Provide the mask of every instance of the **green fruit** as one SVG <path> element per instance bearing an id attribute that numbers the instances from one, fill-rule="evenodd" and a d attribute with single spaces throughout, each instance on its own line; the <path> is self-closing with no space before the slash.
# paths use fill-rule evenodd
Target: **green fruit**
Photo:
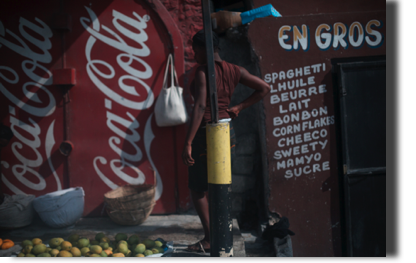
<path id="1" fill-rule="evenodd" d="M 29 246 L 27 245 L 33 246 L 33 244 L 31 240 L 24 240 L 22 243 L 22 247 Z"/>
<path id="2" fill-rule="evenodd" d="M 130 236 L 128 240 L 128 244 L 131 245 L 136 245 L 140 243 L 139 236 L 135 234 L 131 236 Z"/>
<path id="3" fill-rule="evenodd" d="M 117 235 L 116 233 L 115 240 L 117 243 L 122 240 L 126 240 L 127 242 L 127 235 L 124 233 L 118 233 Z"/>
<path id="4" fill-rule="evenodd" d="M 164 249 L 160 247 L 159 247 L 155 249 L 158 249 L 159 253 L 164 253 Z"/>
<path id="5" fill-rule="evenodd" d="M 109 248 L 109 244 L 107 243 L 100 243 L 99 246 L 101 246 L 103 250 L 108 249 Z"/>
<path id="6" fill-rule="evenodd" d="M 136 254 L 136 257 L 146 257 L 142 254 Z"/>
<path id="7" fill-rule="evenodd" d="M 57 250 L 60 251 L 62 249 L 61 246 L 56 247 Z"/>
<path id="8" fill-rule="evenodd" d="M 33 254 L 29 253 L 24 256 L 26 257 L 37 257 Z"/>
<path id="9" fill-rule="evenodd" d="M 90 250 L 88 247 L 85 247 L 81 249 L 81 255 L 84 256 L 91 251 Z"/>
<path id="10" fill-rule="evenodd" d="M 36 256 L 39 257 L 51 257 L 51 255 L 49 253 L 45 252 L 43 253 L 42 253 Z"/>
<path id="11" fill-rule="evenodd" d="M 102 257 L 108 257 L 107 253 L 103 251 L 100 253 L 101 258 Z"/>
<path id="12" fill-rule="evenodd" d="M 62 238 L 60 237 L 56 238 L 60 240 L 60 243 L 64 242 L 65 240 Z"/>
<path id="13" fill-rule="evenodd" d="M 96 233 L 95 240 L 99 242 L 101 239 L 101 238 L 105 237 L 105 234 L 101 232 L 97 234 Z"/>
<path id="14" fill-rule="evenodd" d="M 143 254 L 146 249 L 145 245 L 143 244 L 139 244 L 134 248 L 134 252 L 137 254 Z"/>
<path id="15" fill-rule="evenodd" d="M 69 236 L 68 241 L 72 243 L 73 243 L 79 240 L 79 235 L 77 234 L 73 234 Z"/>
<path id="16" fill-rule="evenodd" d="M 150 250 L 145 250 L 144 253 L 145 256 L 148 256 L 153 254 L 154 253 Z"/>
<path id="17" fill-rule="evenodd" d="M 19 257 L 25 257 L 25 254 L 24 253 L 20 253 L 16 256 Z"/>
<path id="18" fill-rule="evenodd" d="M 131 250 L 127 250 L 129 251 L 125 254 L 127 256 L 125 257 L 130 257 L 132 253 Z"/>
<path id="19" fill-rule="evenodd" d="M 36 238 L 32 239 L 32 242 L 34 246 L 37 245 L 42 244 L 42 240 L 39 238 Z"/>
<path id="20" fill-rule="evenodd" d="M 26 254 L 30 254 L 33 248 L 33 246 L 31 245 L 26 245 L 22 251 L 22 252 Z"/>
<path id="21" fill-rule="evenodd" d="M 55 248 L 59 246 L 62 242 L 61 243 L 60 239 L 56 238 L 53 238 L 49 240 L 49 245 L 51 248 Z"/>
<path id="22" fill-rule="evenodd" d="M 155 241 L 155 246 L 158 247 L 162 247 L 163 245 L 163 243 L 159 241 Z"/>
<path id="23" fill-rule="evenodd" d="M 146 247 L 148 249 L 150 249 L 154 247 L 155 246 L 155 242 L 153 240 L 147 239 L 142 242 Z"/>
<path id="24" fill-rule="evenodd" d="M 90 257 L 102 257 L 98 254 L 91 254 Z"/>
<path id="25" fill-rule="evenodd" d="M 159 253 L 159 250 L 156 248 L 154 248 L 151 250 L 153 254 L 155 254 Z"/>
<path id="26" fill-rule="evenodd" d="M 83 238 L 82 238 L 78 240 L 78 247 L 81 248 L 88 247 L 89 243 L 90 245 L 89 239 Z"/>
<path id="27" fill-rule="evenodd" d="M 72 257 L 73 255 L 68 251 L 63 250 L 62 252 L 61 250 L 57 256 L 58 257 Z"/>
<path id="28" fill-rule="evenodd" d="M 73 256 L 76 257 L 80 257 L 81 255 L 81 251 L 76 247 L 72 247 L 70 251 Z"/>
<path id="29" fill-rule="evenodd" d="M 111 240 L 107 237 L 104 237 L 100 239 L 100 243 L 109 243 L 110 241 Z"/>
<path id="30" fill-rule="evenodd" d="M 59 254 L 59 250 L 55 249 L 53 249 L 49 252 L 52 257 L 55 257 Z"/>
<path id="31" fill-rule="evenodd" d="M 94 254 L 100 254 L 102 252 L 102 248 L 98 245 L 93 245 L 90 247 L 90 251 Z"/>
<path id="32" fill-rule="evenodd" d="M 39 245 L 35 245 L 32 250 L 31 253 L 35 255 L 38 255 L 45 252 L 46 250 L 46 245 L 44 244 L 37 244 Z"/>
<path id="33" fill-rule="evenodd" d="M 99 245 L 99 241 L 93 240 L 89 243 L 92 245 Z"/>
<path id="34" fill-rule="evenodd" d="M 122 240 L 118 242 L 117 247 L 119 244 L 123 244 L 128 245 L 127 241 L 123 240 Z"/>
<path id="35" fill-rule="evenodd" d="M 120 244 L 119 244 L 118 248 L 119 252 L 124 254 L 125 255 L 127 254 L 129 249 L 128 248 L 126 244 L 122 243 Z"/>

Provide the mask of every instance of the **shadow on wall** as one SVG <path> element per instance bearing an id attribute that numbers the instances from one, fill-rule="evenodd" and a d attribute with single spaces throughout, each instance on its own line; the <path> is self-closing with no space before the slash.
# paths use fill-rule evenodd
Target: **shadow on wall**
<path id="1" fill-rule="evenodd" d="M 321 185 L 322 192 L 330 192 L 330 217 L 332 236 L 333 238 L 332 242 L 333 250 L 335 255 L 345 255 L 347 251 L 343 251 L 342 240 L 344 240 L 343 231 L 343 219 L 344 215 L 341 202 L 342 198 L 344 194 L 341 180 L 343 179 L 339 175 L 339 170 L 343 163 L 339 161 L 341 156 L 337 147 L 338 135 L 340 131 L 338 130 L 336 125 L 331 125 L 327 127 L 330 129 L 329 134 L 335 136 L 334 140 L 330 137 L 329 141 L 335 142 L 330 144 L 330 162 L 331 166 L 330 175 Z M 332 86 L 332 92 L 328 92 L 324 94 L 324 105 L 333 105 L 334 109 L 333 112 L 336 117 L 338 114 L 338 89 L 331 72 L 328 72 L 325 76 L 322 83 L 326 84 L 328 86 Z"/>
<path id="2" fill-rule="evenodd" d="M 252 229 L 256 227 L 259 219 L 263 221 L 266 217 L 264 201 L 261 152 L 259 140 L 258 115 L 257 105 L 254 105 L 242 111 L 237 118 L 233 120 L 233 125 L 235 130 L 237 143 L 236 146 L 236 157 L 234 161 L 232 169 L 233 179 L 233 191 L 232 198 L 233 216 L 237 218 L 242 229 Z M 253 75 L 258 75 L 258 65 L 252 58 L 251 46 L 248 40 L 247 34 L 248 26 L 233 28 L 220 35 L 220 55 L 223 60 L 245 68 Z M 238 84 L 232 97 L 230 106 L 234 106 L 244 100 L 252 94 L 253 90 L 241 84 Z"/>

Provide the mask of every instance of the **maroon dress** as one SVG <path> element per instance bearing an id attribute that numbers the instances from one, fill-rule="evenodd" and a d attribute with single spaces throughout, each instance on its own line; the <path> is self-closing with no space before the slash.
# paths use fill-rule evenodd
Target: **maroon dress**
<path id="1" fill-rule="evenodd" d="M 241 75 L 240 68 L 236 65 L 223 61 L 219 62 L 215 60 L 215 66 L 216 82 L 218 101 L 219 116 L 219 120 L 224 119 L 230 118 L 230 114 L 226 111 L 229 106 L 231 101 L 231 97 L 236 87 L 239 82 Z M 211 105 L 209 95 L 209 88 L 207 85 L 207 91 L 206 108 L 201 125 L 201 126 L 205 126 L 205 124 L 211 122 Z M 195 89 L 194 85 L 191 85 L 190 90 L 191 94 L 195 97 Z"/>

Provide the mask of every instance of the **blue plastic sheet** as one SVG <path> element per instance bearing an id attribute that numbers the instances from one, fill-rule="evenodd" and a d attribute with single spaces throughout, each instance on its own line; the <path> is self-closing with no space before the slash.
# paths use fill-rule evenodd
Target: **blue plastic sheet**
<path id="1" fill-rule="evenodd" d="M 242 23 L 243 25 L 248 23 L 252 21 L 257 18 L 259 18 L 266 17 L 271 15 L 274 17 L 281 17 L 281 14 L 270 4 L 263 6 L 252 10 L 241 13 L 240 15 L 242 19 Z"/>

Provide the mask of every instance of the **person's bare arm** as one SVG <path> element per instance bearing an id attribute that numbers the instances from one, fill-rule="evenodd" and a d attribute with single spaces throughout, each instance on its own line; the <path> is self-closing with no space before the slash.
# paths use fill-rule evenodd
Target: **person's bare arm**
<path id="1" fill-rule="evenodd" d="M 192 158 L 192 148 L 191 144 L 200 125 L 205 111 L 206 105 L 206 76 L 205 71 L 203 67 L 199 67 L 195 74 L 195 91 L 194 106 L 191 118 L 190 125 L 186 138 L 184 147 L 182 155 L 183 162 L 188 166 L 193 165 L 195 161 Z"/>
<path id="2" fill-rule="evenodd" d="M 256 76 L 252 75 L 244 68 L 240 67 L 241 75 L 240 79 L 240 83 L 246 86 L 255 90 L 248 98 L 239 104 L 234 106 L 227 110 L 232 118 L 237 117 L 240 111 L 256 103 L 266 96 L 270 91 L 270 86 L 264 81 Z"/>

